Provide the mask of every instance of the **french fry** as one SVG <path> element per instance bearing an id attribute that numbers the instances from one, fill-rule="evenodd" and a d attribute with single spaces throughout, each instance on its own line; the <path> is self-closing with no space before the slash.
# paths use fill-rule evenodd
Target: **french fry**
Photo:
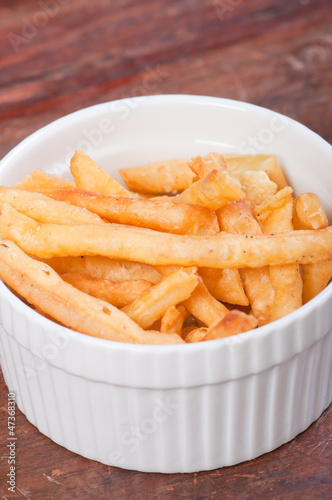
<path id="1" fill-rule="evenodd" d="M 327 285 L 332 275 L 332 231 L 318 197 L 311 193 L 303 193 L 293 202 L 292 192 L 274 155 L 257 155 L 247 156 L 212 153 L 187 160 L 173 160 L 122 170 L 123 178 L 139 195 L 124 188 L 82 151 L 77 150 L 70 164 L 76 184 L 37 169 L 18 184 L 26 189 L 0 187 L 0 237 L 7 238 L 0 245 L 0 275 L 18 297 L 48 319 L 90 335 L 115 341 L 154 344 L 189 343 L 222 338 L 244 332 L 282 317 L 298 308 L 304 302 L 311 299 Z M 222 302 L 243 306 L 251 305 L 251 315 L 235 310 L 229 311 Z M 175 196 L 155 197 L 166 192 Z M 301 278 L 300 265 L 303 273 L 304 287 Z M 24 255 L 19 247 L 31 256 Z"/>
<path id="2" fill-rule="evenodd" d="M 50 316 L 73 330 L 92 336 L 120 342 L 130 342 L 146 344 L 152 343 L 156 344 L 179 343 L 183 342 L 178 335 L 153 332 L 145 332 L 125 314 L 110 304 L 83 293 L 61 279 L 53 269 L 41 262 L 31 258 L 25 254 L 13 242 L 4 240 L 0 242 L 0 276 L 4 282 L 25 298 L 28 302 L 34 305 Z"/>
<path id="3" fill-rule="evenodd" d="M 292 195 L 293 191 L 291 187 L 288 186 L 279 191 L 276 195 L 267 199 L 259 206 L 255 207 L 254 212 L 256 217 L 263 229 L 263 234 L 278 234 L 293 231 L 292 215 L 293 213 L 293 199 Z"/>
<path id="4" fill-rule="evenodd" d="M 196 179 L 195 175 L 188 166 L 188 160 L 184 159 L 174 159 L 165 161 L 152 163 L 144 166 L 121 169 L 120 173 L 125 183 L 129 189 L 142 193 L 150 194 L 175 193 L 183 190 L 189 187 Z"/>
<path id="5" fill-rule="evenodd" d="M 180 269 L 180 266 L 174 265 L 155 265 L 154 267 L 161 275 L 166 276 Z"/>
<path id="6" fill-rule="evenodd" d="M 203 157 L 199 156 L 191 159 L 188 163 L 190 168 L 199 179 L 203 178 L 207 175 L 214 170 L 227 171 L 227 165 L 224 158 L 221 154 L 217 153 L 211 153 Z"/>
<path id="7" fill-rule="evenodd" d="M 307 264 L 302 266 L 303 292 L 303 303 L 306 303 L 320 293 L 328 284 L 332 278 L 332 259 L 328 260 L 322 261 L 312 264 Z"/>
<path id="8" fill-rule="evenodd" d="M 104 224 L 103 220 L 97 215 L 84 208 L 77 207 L 61 201 L 53 200 L 41 194 L 20 189 L 3 187 L 0 187 L 0 204 L 8 203 L 20 212 L 39 222 L 62 224 L 92 224 L 99 225 Z M 63 189 L 63 192 L 68 191 Z"/>
<path id="9" fill-rule="evenodd" d="M 231 179 L 237 178 L 240 182 L 248 200 L 255 205 L 262 203 L 266 197 L 273 195 L 277 192 L 279 186 L 286 187 L 287 183 L 284 177 L 281 169 L 274 157 L 262 155 L 245 156 L 223 155 L 219 153 L 211 153 L 203 157 L 198 156 L 194 158 L 189 162 L 189 166 L 200 180 L 214 170 L 222 171 L 228 174 Z M 268 173 L 278 181 L 278 185 L 270 179 Z M 252 165 L 252 170 L 249 169 Z"/>
<path id="10" fill-rule="evenodd" d="M 223 231 L 234 234 L 240 234 L 250 236 L 258 236 L 262 235 L 262 230 L 253 215 L 251 207 L 247 200 L 239 200 L 228 204 L 228 205 L 216 211 L 216 213 L 220 229 Z"/>
<path id="11" fill-rule="evenodd" d="M 163 280 L 151 288 L 131 304 L 121 309 L 143 328 L 146 329 L 163 316 L 168 308 L 172 305 L 176 305 L 189 297 L 197 285 L 199 279 L 195 274 L 189 273 L 181 269 L 163 278 Z"/>
<path id="12" fill-rule="evenodd" d="M 260 204 L 269 197 L 276 194 L 278 187 L 276 183 L 271 181 L 265 171 L 252 171 L 248 170 L 240 174 L 239 179 L 241 183 L 242 188 L 246 194 L 246 199 L 251 202 L 253 206 L 259 205 Z"/>
<path id="13" fill-rule="evenodd" d="M 259 324 L 263 324 L 269 317 L 272 313 L 275 293 L 270 275 L 269 266 L 254 269 L 246 268 L 240 269 L 239 272 L 246 295 L 248 297 L 254 316 L 258 319 Z M 218 220 L 221 230 L 236 234 L 242 234 L 250 236 L 258 236 L 262 234 L 262 230 L 253 215 L 249 202 L 245 199 L 228 204 L 217 212 Z"/>
<path id="14" fill-rule="evenodd" d="M 238 269 L 225 269 L 203 268 L 199 268 L 199 275 L 201 276 L 206 287 L 212 296 L 218 300 L 224 302 L 237 305 L 246 306 L 250 304 L 244 290 L 239 271 Z"/>
<path id="15" fill-rule="evenodd" d="M 181 336 L 182 327 L 185 319 L 188 314 L 186 309 L 183 305 L 173 306 L 175 305 L 169 306 L 161 320 L 160 332 L 165 333 L 176 333 Z"/>
<path id="16" fill-rule="evenodd" d="M 325 213 L 318 196 L 312 193 L 303 193 L 297 197 L 294 201 L 293 219 L 295 229 L 321 229 L 327 227 L 328 221 Z M 304 265 L 302 267 L 303 293 L 302 295 L 303 303 L 306 303 L 320 293 L 328 284 L 332 277 L 332 260 L 326 260 L 317 263 Z"/>
<path id="17" fill-rule="evenodd" d="M 244 291 L 238 269 L 226 269 L 204 268 L 199 268 L 199 274 L 202 279 L 205 286 L 209 292 L 215 299 L 232 304 L 247 306 L 249 303 Z M 154 266 L 164 277 L 180 268 L 178 266 L 158 266 Z M 191 268 L 186 268 L 187 272 Z"/>
<path id="18" fill-rule="evenodd" d="M 49 265 L 59 274 L 75 272 L 94 279 L 104 279 L 116 282 L 120 282 L 134 280 L 144 280 L 155 284 L 162 280 L 162 276 L 152 265 L 130 261 L 116 260 L 101 256 L 81 256 L 69 257 L 55 257 L 48 259 L 44 259 L 44 262 Z"/>
<path id="19" fill-rule="evenodd" d="M 200 205 L 208 208 L 211 210 L 216 210 L 227 204 L 228 202 L 240 199 L 245 198 L 245 194 L 240 187 L 228 174 L 217 170 L 213 170 L 203 178 L 192 184 L 185 190 L 181 193 L 171 198 L 174 203 L 187 203 L 195 205 Z"/>
<path id="20" fill-rule="evenodd" d="M 252 269 L 253 268 L 244 268 L 239 270 L 243 285 L 251 306 L 253 315 L 257 318 L 259 325 L 265 324 L 266 320 L 270 317 L 272 313 L 275 295 L 275 292 L 272 280 L 270 274 L 270 270 L 269 266 L 264 266 L 264 267 Z"/>
<path id="21" fill-rule="evenodd" d="M 186 336 L 192 331 L 198 328 L 196 321 L 196 319 L 195 318 L 195 323 L 191 325 L 185 326 L 184 325 L 181 332 L 181 336 L 185 341 Z"/>
<path id="22" fill-rule="evenodd" d="M 268 323 L 284 316 L 298 309 L 302 304 L 302 296 L 303 284 L 299 265 L 297 264 L 279 265 L 270 267 L 270 275 L 275 292 L 273 307 L 271 315 L 266 321 Z M 293 225 L 292 221 L 293 207 L 292 189 L 289 187 L 285 187 L 272 197 L 267 199 L 260 205 L 256 207 L 255 212 L 257 218 L 261 224 L 264 234 L 281 234 L 293 230 Z"/>
<path id="23" fill-rule="evenodd" d="M 219 231 L 218 223 L 215 214 L 206 207 L 189 205 L 184 203 L 179 204 L 171 202 L 172 197 L 169 202 L 161 202 L 144 199 L 136 199 L 97 194 L 77 189 L 72 190 L 49 190 L 43 191 L 44 194 L 56 200 L 60 200 L 80 207 L 84 207 L 94 213 L 111 222 L 147 228 L 165 232 L 170 232 L 176 234 L 213 234 Z"/>
<path id="24" fill-rule="evenodd" d="M 328 220 L 325 213 L 319 198 L 316 194 L 312 193 L 303 193 L 298 196 L 294 201 L 293 220 L 295 230 L 304 229 L 320 229 L 328 227 Z"/>
<path id="25" fill-rule="evenodd" d="M 29 190 L 40 189 L 52 189 L 50 188 L 59 189 L 72 189 L 75 187 L 75 183 L 66 179 L 58 177 L 54 175 L 49 174 L 40 169 L 36 169 L 31 173 L 26 176 L 21 182 L 17 182 L 14 187 L 17 188 Z"/>
<path id="26" fill-rule="evenodd" d="M 159 232 L 143 228 L 137 228 L 112 224 L 105 224 L 100 226 L 90 225 L 67 225 L 39 223 L 18 212 L 8 204 L 4 204 L 0 216 L 0 237 L 10 239 L 20 246 L 26 253 L 41 258 L 48 258 L 60 256 L 100 255 L 116 259 L 129 260 L 155 265 L 178 265 L 186 267 L 194 266 L 224 268 L 259 267 L 292 263 L 304 264 L 332 258 L 332 226 L 321 230 L 293 231 L 288 233 L 253 237 L 222 233 L 210 236 L 184 235 L 177 235 Z"/>
<path id="27" fill-rule="evenodd" d="M 228 309 L 220 302 L 213 297 L 209 292 L 203 282 L 201 278 L 199 278 L 199 281 L 196 287 L 188 299 L 184 300 L 183 304 L 188 311 L 199 320 L 203 322 L 205 325 L 209 326 L 211 325 L 228 313 Z"/>
<path id="28" fill-rule="evenodd" d="M 215 324 L 210 327 L 203 338 L 204 341 L 218 339 L 227 337 L 248 331 L 252 330 L 257 327 L 258 322 L 254 316 L 248 315 L 240 311 L 236 310 L 232 310 Z"/>
<path id="29" fill-rule="evenodd" d="M 131 303 L 152 287 L 153 283 L 143 280 L 129 280 L 120 282 L 116 282 L 106 279 L 95 279 L 76 272 L 69 272 L 61 275 L 62 279 L 76 288 L 92 296 L 110 303 L 116 307 L 121 308 Z"/>
<path id="30" fill-rule="evenodd" d="M 272 182 L 276 183 L 278 187 L 278 190 L 282 189 L 288 185 L 287 181 L 279 164 L 274 155 L 243 155 L 225 154 L 223 155 L 230 173 L 238 177 L 239 177 L 242 172 L 249 170 L 260 170 L 266 172 Z"/>
<path id="31" fill-rule="evenodd" d="M 185 335 L 184 339 L 186 343 L 189 343 L 200 342 L 205 339 L 205 335 L 206 336 L 209 329 L 205 327 L 201 327 L 199 328 L 195 328 L 190 331 Z"/>
<path id="32" fill-rule="evenodd" d="M 188 311 L 196 318 L 208 325 L 209 325 L 228 312 L 228 309 L 211 294 L 208 290 L 201 276 L 200 275 L 199 281 L 197 286 L 190 296 L 183 304 Z M 177 270 L 177 266 L 156 266 L 159 271 L 162 274 L 166 276 Z M 195 272 L 196 268 L 186 268 L 186 272 Z M 217 272 L 220 270 L 211 270 Z"/>
<path id="33" fill-rule="evenodd" d="M 83 190 L 104 194 L 108 194 L 128 197 L 130 198 L 135 196 L 126 189 L 114 179 L 104 170 L 85 153 L 81 150 L 77 150 L 71 160 L 70 169 L 75 181 L 76 187 L 77 187 Z"/>

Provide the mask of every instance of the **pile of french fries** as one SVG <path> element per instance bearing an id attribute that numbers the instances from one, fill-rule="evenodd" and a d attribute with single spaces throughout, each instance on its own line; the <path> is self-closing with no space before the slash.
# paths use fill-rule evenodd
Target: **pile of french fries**
<path id="1" fill-rule="evenodd" d="M 318 196 L 312 193 L 304 193 L 295 198 L 275 157 L 270 155 L 241 156 L 211 153 L 203 157 L 165 161 L 120 171 L 127 188 L 122 186 L 82 151 L 76 151 L 69 166 L 74 181 L 50 175 L 38 168 L 13 187 L 0 187 L 0 276 L 7 285 L 39 313 L 65 326 L 82 333 L 109 340 L 145 344 L 176 344 L 218 339 L 248 331 L 289 314 L 314 297 L 327 285 L 332 275 L 332 231 Z"/>

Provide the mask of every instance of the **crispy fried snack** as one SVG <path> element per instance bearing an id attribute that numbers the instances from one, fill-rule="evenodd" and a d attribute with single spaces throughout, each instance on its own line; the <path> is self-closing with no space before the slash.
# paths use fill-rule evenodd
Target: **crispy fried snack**
<path id="1" fill-rule="evenodd" d="M 218 320 L 208 328 L 204 328 L 204 327 L 191 330 L 185 337 L 185 341 L 188 343 L 219 339 L 246 332 L 255 329 L 257 326 L 257 319 L 253 316 L 249 315 L 237 310 L 232 310 Z"/>
<path id="2" fill-rule="evenodd" d="M 26 176 L 21 182 L 17 182 L 14 187 L 17 188 L 29 190 L 40 189 L 72 189 L 75 187 L 75 183 L 63 178 L 58 177 L 54 175 L 49 174 L 40 169 L 36 169 L 31 173 Z"/>
<path id="3" fill-rule="evenodd" d="M 151 194 L 174 193 L 181 191 L 189 187 L 196 179 L 195 175 L 188 166 L 188 160 L 182 159 L 176 159 L 148 164 L 140 167 L 136 167 L 121 169 L 120 173 L 125 183 L 129 189 L 142 193 Z"/>
<path id="4" fill-rule="evenodd" d="M 250 305 L 244 289 L 240 274 L 238 269 L 225 269 L 203 268 L 199 268 L 199 275 L 201 276 L 206 287 L 212 296 L 218 300 L 224 302 L 237 305 L 245 306 Z"/>
<path id="5" fill-rule="evenodd" d="M 271 181 L 265 171 L 248 171 L 250 170 L 243 172 L 239 175 L 239 179 L 241 183 L 242 187 L 246 194 L 246 199 L 251 202 L 252 206 L 259 205 L 269 197 L 276 194 L 278 187 L 276 183 Z"/>
<path id="6" fill-rule="evenodd" d="M 320 229 L 324 228 L 328 226 L 328 220 L 321 203 L 319 198 L 316 194 L 312 193 L 303 193 L 298 196 L 294 201 L 293 220 L 294 225 L 294 229 L 298 230 L 301 229 Z"/>
<path id="7" fill-rule="evenodd" d="M 294 201 L 294 206 L 293 217 L 295 229 L 321 229 L 327 227 L 328 221 L 325 213 L 318 196 L 312 193 L 305 193 L 298 196 Z M 320 293 L 328 284 L 332 277 L 332 260 L 327 260 L 316 263 L 304 265 L 302 267 L 303 291 L 303 303 L 306 303 Z"/>
<path id="8" fill-rule="evenodd" d="M 69 257 L 55 257 L 48 259 L 44 259 L 44 262 L 52 267 L 58 274 L 62 274 L 74 272 L 95 279 L 103 279 L 110 280 L 114 282 L 120 282 L 134 280 L 144 280 L 156 284 L 162 279 L 162 275 L 152 265 L 132 261 L 116 260 L 107 257 L 99 256 L 81 256 Z"/>
<path id="9" fill-rule="evenodd" d="M 167 234 L 147 229 L 107 224 L 99 226 L 91 225 L 75 225 L 41 224 L 18 212 L 8 204 L 4 204 L 0 217 L 0 237 L 11 239 L 29 254 L 41 258 L 49 258 L 57 256 L 101 255 L 117 259 L 126 259 L 156 265 L 174 265 L 224 268 L 259 267 L 292 263 L 304 264 L 332 258 L 332 227 L 313 231 L 300 231 L 271 235 L 251 237 L 243 235 L 219 233 L 210 237 Z"/>
<path id="10" fill-rule="evenodd" d="M 224 158 L 221 154 L 217 153 L 210 153 L 204 157 L 198 156 L 193 158 L 188 164 L 190 168 L 197 176 L 200 179 L 204 178 L 207 175 L 214 170 L 227 171 L 227 165 Z"/>
<path id="11" fill-rule="evenodd" d="M 169 306 L 161 320 L 160 331 L 164 333 L 176 333 L 181 336 L 182 327 L 185 320 L 188 315 L 186 308 L 182 305 L 174 306 L 174 305 Z"/>
<path id="12" fill-rule="evenodd" d="M 302 304 L 302 294 L 303 284 L 299 264 L 294 264 L 270 266 L 270 275 L 275 292 L 275 296 L 274 300 L 272 313 L 266 322 L 270 322 L 280 318 L 298 309 Z M 285 187 L 274 196 L 266 200 L 260 205 L 256 207 L 255 212 L 257 218 L 261 224 L 264 234 L 281 234 L 293 230 L 293 225 L 292 220 L 293 206 L 292 189 L 289 187 Z"/>
<path id="13" fill-rule="evenodd" d="M 168 308 L 173 305 L 176 305 L 189 297 L 197 285 L 198 281 L 198 277 L 194 274 L 183 269 L 180 269 L 163 278 L 159 283 L 151 288 L 139 298 L 129 305 L 122 308 L 125 313 L 143 328 L 146 329 L 159 319 L 163 317 Z"/>
<path id="14" fill-rule="evenodd" d="M 186 343 L 191 343 L 203 341 L 208 331 L 208 327 L 199 327 L 197 328 L 193 328 L 184 335 L 184 339 Z"/>
<path id="15" fill-rule="evenodd" d="M 44 263 L 31 258 L 19 249 L 13 242 L 5 240 L 0 243 L 0 277 L 12 288 L 29 302 L 39 308 L 44 312 L 64 325 L 77 331 L 92 336 L 120 342 L 131 342 L 145 344 L 156 344 L 179 343 L 184 342 L 177 334 L 161 334 L 157 332 L 145 332 L 125 314 L 110 304 L 83 293 L 61 279 L 55 271 Z"/>
<path id="16" fill-rule="evenodd" d="M 121 308 L 131 303 L 152 287 L 154 283 L 143 280 L 129 280 L 120 282 L 116 282 L 106 279 L 95 279 L 76 272 L 69 272 L 61 275 L 62 279 L 76 288 L 92 296 L 108 302 L 116 307 Z"/>
<path id="17" fill-rule="evenodd" d="M 45 195 L 57 200 L 81 207 L 85 207 L 90 211 L 111 222 L 147 228 L 165 232 L 170 232 L 176 234 L 213 234 L 219 231 L 217 219 L 214 213 L 207 208 L 200 206 L 196 206 L 183 203 L 172 203 L 172 198 L 166 202 L 154 201 L 146 199 L 136 199 L 119 196 L 102 195 L 97 193 L 92 193 L 78 189 L 70 190 L 50 190 L 42 191 Z"/>
<path id="18" fill-rule="evenodd" d="M 320 293 L 328 284 L 332 278 L 332 260 L 331 259 L 322 261 L 312 264 L 307 264 L 302 266 L 303 292 L 303 303 L 306 303 Z"/>
<path id="19" fill-rule="evenodd" d="M 272 182 L 276 183 L 278 187 L 278 190 L 282 189 L 288 185 L 287 181 L 279 164 L 274 155 L 243 155 L 223 154 L 224 158 L 226 162 L 229 172 L 238 177 L 239 177 L 242 172 L 257 170 L 266 172 Z"/>
<path id="20" fill-rule="evenodd" d="M 257 327 L 257 320 L 254 316 L 248 315 L 242 312 L 237 310 L 233 310 L 226 315 L 218 322 L 211 327 L 207 332 L 203 340 L 211 340 L 223 338 L 245 332 L 253 329 Z"/>
<path id="21" fill-rule="evenodd" d="M 99 225 L 104 224 L 103 220 L 97 215 L 91 212 L 86 208 L 82 208 L 71 205 L 62 201 L 53 200 L 41 194 L 20 189 L 3 187 L 0 187 L 0 204 L 8 203 L 20 212 L 39 222 L 62 224 L 92 224 Z M 63 192 L 68 191 L 64 188 Z"/>
<path id="22" fill-rule="evenodd" d="M 245 198 L 245 194 L 241 189 L 240 185 L 226 173 L 217 170 L 213 170 L 203 178 L 189 186 L 186 190 L 171 199 L 176 203 L 189 203 L 195 205 L 200 205 L 208 208 L 211 210 L 216 210 L 227 204 L 228 202 Z"/>
<path id="23" fill-rule="evenodd" d="M 259 324 L 263 324 L 268 319 L 272 312 L 275 294 L 273 285 L 270 276 L 269 266 L 253 269 L 245 268 L 239 270 L 243 286 L 250 303 L 254 316 L 258 319 Z M 221 230 L 236 234 L 242 234 L 250 236 L 258 236 L 263 233 L 258 223 L 253 216 L 250 204 L 247 200 L 240 200 L 229 204 L 217 212 L 218 219 Z"/>
<path id="24" fill-rule="evenodd" d="M 189 298 L 182 303 L 190 313 L 195 317 L 209 327 L 211 325 L 228 313 L 228 309 L 220 302 L 213 297 L 209 292 L 203 282 L 201 278 L 199 278 L 199 282 L 194 290 L 191 294 Z"/>
<path id="25" fill-rule="evenodd" d="M 116 195 L 128 197 L 132 197 L 135 196 L 126 189 L 114 179 L 95 162 L 86 154 L 82 150 L 77 150 L 71 160 L 70 170 L 74 178 L 77 187 L 83 190 L 106 194 Z"/>

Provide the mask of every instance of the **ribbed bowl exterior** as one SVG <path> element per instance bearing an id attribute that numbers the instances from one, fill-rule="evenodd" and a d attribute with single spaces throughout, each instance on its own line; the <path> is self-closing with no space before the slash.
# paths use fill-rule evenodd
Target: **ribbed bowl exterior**
<path id="1" fill-rule="evenodd" d="M 167 388 L 143 387 L 138 373 L 136 386 L 119 385 L 108 381 L 108 369 L 98 381 L 86 377 L 86 366 L 89 355 L 89 348 L 78 353 L 77 368 L 80 375 L 74 373 L 70 357 L 63 357 L 61 369 L 53 364 L 68 347 L 55 334 L 57 326 L 46 320 L 50 327 L 40 330 L 42 341 L 39 346 L 29 347 L 29 339 L 36 337 L 36 325 L 34 321 L 27 321 L 11 304 L 2 302 L 1 317 L 3 325 L 0 336 L 2 365 L 6 382 L 10 390 L 16 392 L 18 406 L 32 424 L 57 443 L 76 453 L 109 465 L 149 472 L 189 472 L 212 469 L 235 464 L 258 456 L 273 449 L 290 440 L 316 420 L 332 400 L 332 332 L 331 315 L 322 323 L 324 305 L 318 306 L 309 327 L 326 333 L 305 349 L 279 363 L 262 370 L 264 364 L 257 345 L 256 365 L 250 364 L 251 372 L 245 376 L 208 384 L 192 385 L 190 363 L 194 363 L 192 370 L 197 369 L 196 356 L 188 360 L 186 351 L 178 353 L 177 370 L 182 365 L 188 367 L 187 376 L 182 371 L 182 385 Z M 164 363 L 158 363 L 158 356 L 154 351 L 152 378 L 161 382 L 165 381 Z M 305 338 L 305 319 L 290 325 L 288 334 Z M 283 347 L 275 338 L 270 346 L 277 352 L 283 352 Z M 203 371 L 208 372 L 209 358 L 202 357 Z M 39 315 L 31 311 L 37 321 Z M 301 344 L 300 338 L 294 342 Z"/>
<path id="2" fill-rule="evenodd" d="M 290 440 L 316 420 L 332 400 L 332 284 L 307 304 L 288 316 L 256 330 L 224 339 L 187 345 L 151 346 L 124 344 L 97 339 L 64 328 L 38 314 L 22 302 L 0 281 L 0 357 L 5 379 L 10 391 L 16 392 L 18 406 L 33 425 L 57 443 L 81 455 L 111 465 L 148 472 L 188 472 L 213 469 L 254 458 Z M 117 168 L 147 163 L 163 158 L 192 156 L 216 151 L 255 153 L 248 146 L 250 137 L 262 138 L 257 153 L 278 155 L 289 181 L 299 192 L 314 191 L 319 195 L 328 216 L 332 217 L 331 178 L 332 147 L 314 133 L 296 122 L 271 111 L 244 103 L 201 96 L 153 96 L 106 103 L 82 110 L 56 121 L 27 138 L 0 162 L 1 184 L 12 185 L 36 168 L 46 168 L 49 173 L 66 175 L 69 158 L 76 148 L 83 149 L 119 180 Z"/>

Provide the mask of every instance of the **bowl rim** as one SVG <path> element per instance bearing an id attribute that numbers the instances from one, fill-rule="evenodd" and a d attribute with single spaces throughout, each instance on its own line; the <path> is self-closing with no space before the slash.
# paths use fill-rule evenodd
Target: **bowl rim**
<path id="1" fill-rule="evenodd" d="M 124 349 L 130 352 L 145 352 L 163 354 L 169 354 L 175 352 L 194 352 L 199 351 L 203 353 L 215 351 L 217 345 L 234 346 L 239 343 L 251 342 L 253 335 L 257 341 L 277 333 L 278 330 L 287 328 L 293 323 L 305 318 L 316 308 L 332 298 L 332 282 L 313 299 L 288 315 L 273 322 L 253 330 L 232 336 L 207 342 L 162 345 L 138 344 L 113 341 L 98 338 L 87 335 L 58 324 L 40 315 L 12 293 L 6 285 L 0 279 L 0 295 L 10 301 L 19 312 L 44 328 L 49 328 L 51 323 L 53 330 L 64 332 L 74 340 L 88 344 L 99 345 L 104 348 L 115 351 Z M 310 135 L 312 139 L 332 157 L 332 146 L 315 132 L 292 118 L 267 108 L 249 103 L 225 98 L 202 95 L 178 94 L 167 94 L 165 95 L 149 95 L 137 97 L 131 97 L 104 102 L 80 109 L 59 118 L 42 127 L 24 139 L 11 150 L 5 156 L 0 162 L 0 176 L 14 158 L 26 147 L 42 138 L 44 134 L 55 131 L 65 123 L 68 127 L 71 122 L 75 123 L 81 115 L 87 117 L 106 107 L 112 108 L 118 104 L 133 101 L 151 106 L 158 104 L 181 103 L 210 105 L 224 108 L 237 109 L 243 111 L 253 111 L 262 115 L 268 115 L 272 113 L 286 119 L 289 124 L 303 132 Z"/>

